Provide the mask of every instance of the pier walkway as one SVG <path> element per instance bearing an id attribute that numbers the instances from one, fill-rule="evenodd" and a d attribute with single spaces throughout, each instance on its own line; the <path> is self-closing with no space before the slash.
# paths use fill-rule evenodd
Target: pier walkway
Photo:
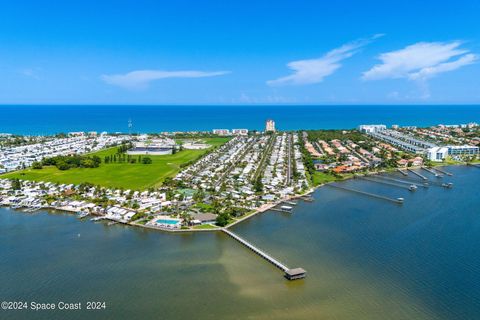
<path id="1" fill-rule="evenodd" d="M 272 264 L 276 267 L 280 269 L 285 272 L 285 277 L 290 280 L 300 279 L 305 277 L 306 271 L 301 268 L 297 268 L 291 269 L 279 261 L 275 259 L 266 253 L 255 246 L 229 230 L 225 228 L 220 229 L 231 237 L 239 242 Z"/>
<path id="2" fill-rule="evenodd" d="M 420 168 L 428 172 L 438 178 L 443 178 L 443 175 L 441 175 L 437 173 L 433 170 L 426 167 L 422 167 Z"/>
<path id="3" fill-rule="evenodd" d="M 448 176 L 453 176 L 453 174 L 443 170 L 436 167 L 434 167 L 433 170 L 434 170 Z"/>
<path id="4" fill-rule="evenodd" d="M 408 171 L 421 178 L 424 180 L 428 180 L 428 178 L 417 172 L 411 169 L 407 169 Z"/>
<path id="5" fill-rule="evenodd" d="M 420 183 L 412 181 L 407 180 L 403 180 L 394 178 L 388 177 L 381 175 L 376 175 L 373 177 L 384 180 L 393 181 L 404 184 L 413 185 L 417 186 L 418 187 L 423 187 L 427 188 L 429 187 L 428 182 Z"/>
<path id="6" fill-rule="evenodd" d="M 403 189 L 406 189 L 411 191 L 414 190 L 413 187 L 408 186 L 399 184 L 394 182 L 386 181 L 369 177 L 359 176 L 355 176 L 355 178 L 360 179 L 371 182 L 376 183 L 378 183 L 391 186 L 396 187 Z"/>
<path id="7" fill-rule="evenodd" d="M 401 204 L 403 203 L 404 199 L 402 198 L 395 198 L 397 199 L 392 198 L 367 192 L 355 189 L 352 189 L 332 184 L 325 184 L 325 186 L 326 186 L 343 190 L 356 193 L 361 194 L 380 199 L 385 200 L 396 203 Z"/>

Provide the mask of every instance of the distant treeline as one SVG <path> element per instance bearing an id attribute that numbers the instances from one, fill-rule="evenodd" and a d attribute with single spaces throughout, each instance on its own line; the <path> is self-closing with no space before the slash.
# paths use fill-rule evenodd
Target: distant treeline
<path id="1" fill-rule="evenodd" d="M 117 147 L 117 154 L 122 154 L 129 150 L 129 149 L 133 148 L 133 144 L 130 142 L 126 143 L 124 143 Z"/>
<path id="2" fill-rule="evenodd" d="M 56 166 L 60 170 L 67 170 L 71 168 L 94 168 L 98 167 L 101 163 L 101 158 L 97 156 L 90 156 L 74 155 L 69 156 L 57 156 L 43 159 L 41 162 L 34 162 L 31 166 L 35 169 L 42 169 L 43 166 Z"/>
<path id="3" fill-rule="evenodd" d="M 104 162 L 105 164 L 114 163 L 130 163 L 135 164 L 133 163 L 151 164 L 153 160 L 149 157 L 143 157 L 140 155 L 137 157 L 123 153 L 116 153 L 118 154 L 109 155 L 104 157 Z"/>

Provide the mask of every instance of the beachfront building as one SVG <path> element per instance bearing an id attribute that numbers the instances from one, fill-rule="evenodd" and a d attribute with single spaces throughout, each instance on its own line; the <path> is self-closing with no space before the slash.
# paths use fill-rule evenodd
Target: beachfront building
<path id="1" fill-rule="evenodd" d="M 235 135 L 248 135 L 248 129 L 232 129 L 232 134 Z"/>
<path id="2" fill-rule="evenodd" d="M 374 133 L 379 132 L 386 129 L 386 125 L 381 124 L 377 124 L 375 125 L 372 124 L 368 125 L 360 125 L 358 128 L 359 131 L 365 133 Z"/>
<path id="3" fill-rule="evenodd" d="M 213 129 L 213 134 L 223 136 L 227 136 L 231 134 L 230 131 L 231 130 L 225 129 Z"/>
<path id="4" fill-rule="evenodd" d="M 275 132 L 276 130 L 275 125 L 275 121 L 271 119 L 267 119 L 266 122 L 265 128 L 265 132 Z"/>

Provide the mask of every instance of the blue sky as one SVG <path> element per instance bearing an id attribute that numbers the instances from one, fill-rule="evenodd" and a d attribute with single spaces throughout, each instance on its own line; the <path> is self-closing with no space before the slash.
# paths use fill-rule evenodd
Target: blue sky
<path id="1" fill-rule="evenodd" d="M 480 1 L 457 1 L 448 5 L 438 1 L 223 1 L 27 1 L 2 2 L 0 12 L 0 104 L 65 104 L 276 104 L 391 104 L 480 103 Z"/>

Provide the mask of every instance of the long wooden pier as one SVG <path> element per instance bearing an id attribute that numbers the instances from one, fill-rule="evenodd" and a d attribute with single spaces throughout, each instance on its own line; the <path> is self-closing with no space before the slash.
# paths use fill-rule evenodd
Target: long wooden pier
<path id="1" fill-rule="evenodd" d="M 371 182 L 378 183 L 391 186 L 396 187 L 403 189 L 408 189 L 406 190 L 414 191 L 416 188 L 416 186 L 411 186 L 401 185 L 394 182 L 386 181 L 372 178 L 368 177 L 360 176 L 356 176 L 356 178 Z"/>
<path id="2" fill-rule="evenodd" d="M 407 176 L 408 176 L 408 173 L 406 171 L 399 169 L 396 170 L 402 174 L 402 175 Z"/>
<path id="3" fill-rule="evenodd" d="M 413 170 L 409 169 L 407 169 L 408 171 L 421 178 L 424 180 L 428 180 L 428 178 L 417 172 Z"/>
<path id="4" fill-rule="evenodd" d="M 285 272 L 285 277 L 290 280 L 300 279 L 305 277 L 306 271 L 301 268 L 295 268 L 291 269 L 279 261 L 275 259 L 266 253 L 255 246 L 229 230 L 225 228 L 220 229 L 231 237 L 239 242 L 272 264 L 276 267 L 280 269 Z"/>
<path id="5" fill-rule="evenodd" d="M 347 188 L 332 184 L 325 184 L 325 186 L 327 186 L 343 190 L 356 193 L 361 194 L 380 199 L 385 200 L 396 203 L 401 204 L 403 203 L 404 199 L 402 198 L 395 198 L 397 199 L 392 198 L 367 192 L 355 189 Z"/>
<path id="6" fill-rule="evenodd" d="M 421 166 L 423 167 L 420 168 L 428 172 L 438 178 L 443 178 L 443 175 L 437 173 L 433 170 L 426 167 Z"/>
<path id="7" fill-rule="evenodd" d="M 433 167 L 432 169 L 445 175 L 449 176 L 453 176 L 453 174 L 443 170 L 436 167 Z"/>
<path id="8" fill-rule="evenodd" d="M 414 186 L 428 188 L 429 186 L 428 182 L 420 183 L 407 180 L 403 180 L 394 178 L 388 177 L 381 175 L 375 175 L 375 178 L 382 179 L 390 181 L 394 181 L 399 183 L 411 185 L 416 185 Z"/>

